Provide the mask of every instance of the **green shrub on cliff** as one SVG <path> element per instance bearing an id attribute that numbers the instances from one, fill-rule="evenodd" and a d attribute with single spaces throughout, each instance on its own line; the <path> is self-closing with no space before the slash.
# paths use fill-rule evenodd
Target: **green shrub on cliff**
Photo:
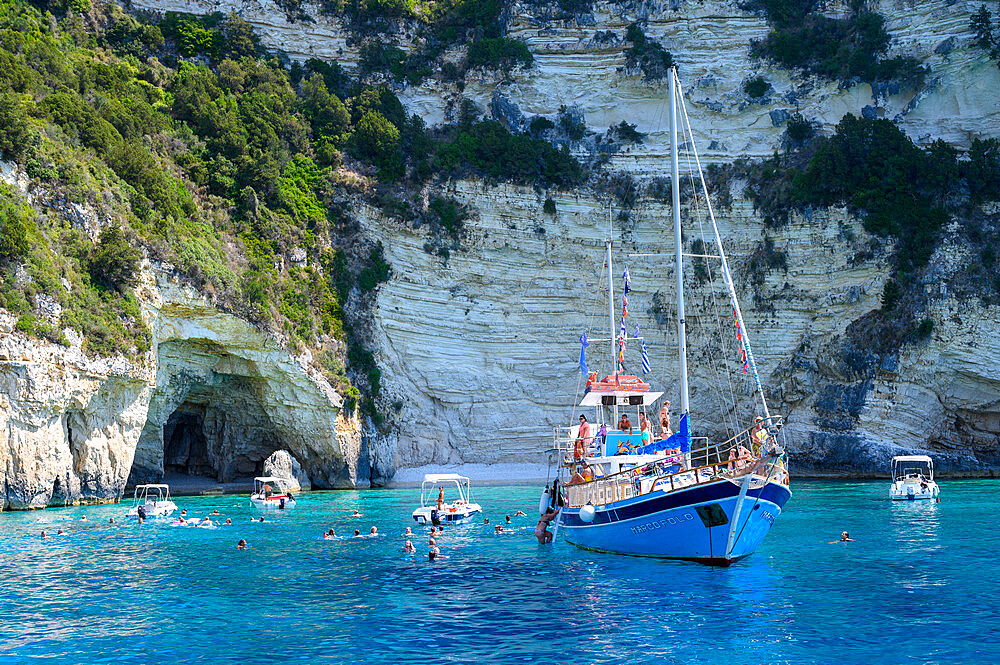
<path id="1" fill-rule="evenodd" d="M 17 201 L 16 195 L 12 194 L 7 185 L 0 183 L 0 261 L 10 261 L 19 259 L 27 254 L 29 246 L 31 230 L 33 226 L 31 209 L 22 202 Z"/>
<path id="2" fill-rule="evenodd" d="M 672 54 L 664 49 L 658 41 L 648 39 L 637 23 L 631 23 L 626 30 L 626 39 L 633 45 L 626 50 L 626 60 L 628 68 L 639 68 L 647 80 L 661 80 L 666 78 L 674 64 Z"/>
<path id="3" fill-rule="evenodd" d="M 749 0 L 747 7 L 764 11 L 773 28 L 770 34 L 753 45 L 752 53 L 758 57 L 765 58 L 783 66 L 832 79 L 848 80 L 856 78 L 871 82 L 883 80 L 896 80 L 912 88 L 921 85 L 927 72 L 915 59 L 907 57 L 884 59 L 890 40 L 883 15 L 861 10 L 855 6 L 846 18 L 831 18 L 814 12 L 816 5 L 814 1 L 800 2 L 793 0 Z"/>
<path id="4" fill-rule="evenodd" d="M 95 281 L 106 288 L 111 288 L 123 293 L 136 285 L 139 268 L 140 252 L 129 243 L 118 224 L 110 223 L 102 229 L 98 241 L 93 248 L 89 262 L 89 270 Z"/>

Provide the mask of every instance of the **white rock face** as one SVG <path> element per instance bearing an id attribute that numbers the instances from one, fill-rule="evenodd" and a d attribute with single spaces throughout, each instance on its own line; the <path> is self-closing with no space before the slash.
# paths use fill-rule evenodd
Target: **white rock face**
<path id="1" fill-rule="evenodd" d="M 168 464 L 181 462 L 190 471 L 215 475 L 221 481 L 254 474 L 267 456 L 281 448 L 292 452 L 300 469 L 299 476 L 321 487 L 367 486 L 372 472 L 358 423 L 340 415 L 341 399 L 326 380 L 303 360 L 291 357 L 274 338 L 233 315 L 221 312 L 192 290 L 181 286 L 164 274 L 145 273 L 139 294 L 156 350 L 132 362 L 123 359 L 90 359 L 80 351 L 79 341 L 69 348 L 28 339 L 13 330 L 14 318 L 0 311 L 0 509 L 43 507 L 50 504 L 118 500 L 130 476 L 133 482 L 159 479 Z M 164 445 L 164 432 L 186 429 L 191 431 L 169 437 L 175 446 Z"/>
<path id="2" fill-rule="evenodd" d="M 551 444 L 553 427 L 571 425 L 579 410 L 572 405 L 583 395 L 578 366 L 580 333 L 587 332 L 590 339 L 609 338 L 602 244 L 608 229 L 605 201 L 577 192 L 556 197 L 557 215 L 542 214 L 542 196 L 528 188 L 459 182 L 450 194 L 479 208 L 459 251 L 446 262 L 423 251 L 424 234 L 365 210 L 365 224 L 383 240 L 395 277 L 378 295 L 378 318 L 382 335 L 379 362 L 391 398 L 403 401 L 395 466 L 538 462 Z M 839 350 L 848 324 L 881 305 L 889 246 L 866 252 L 872 239 L 848 214 L 836 210 L 793 219 L 784 229 L 767 231 L 777 249 L 785 253 L 788 271 L 772 270 L 756 288 L 750 283 L 747 258 L 760 249 L 765 228 L 748 204 L 739 202 L 718 221 L 736 275 L 745 319 L 772 411 L 787 416 L 785 439 L 795 468 L 811 473 L 868 474 L 884 471 L 892 455 L 921 449 L 935 455 L 943 472 L 987 474 L 1000 463 L 1000 403 L 997 398 L 1000 375 L 1000 308 L 943 299 L 930 314 L 938 326 L 930 341 L 905 346 L 894 365 L 880 369 L 873 381 L 863 381 L 847 372 Z M 731 307 L 719 288 L 700 284 L 689 267 L 686 276 L 691 410 L 696 435 L 720 437 L 737 425 L 748 427 L 753 406 L 750 382 L 740 373 Z M 627 263 L 632 277 L 629 334 L 640 323 L 653 367 L 648 379 L 677 405 L 672 239 L 668 209 L 652 204 L 639 211 L 632 231 L 616 234 L 617 306 L 620 310 L 621 273 Z M 609 372 L 610 343 L 592 341 L 587 353 L 591 371 Z M 955 268 L 968 257 L 949 259 L 947 243 L 934 258 L 935 264 Z M 639 351 L 632 346 L 625 364 L 633 371 L 639 371 Z M 669 253 L 668 257 L 627 257 L 627 253 Z M 696 224 L 686 232 L 687 243 L 701 236 Z M 735 397 L 736 416 L 728 410 Z"/>

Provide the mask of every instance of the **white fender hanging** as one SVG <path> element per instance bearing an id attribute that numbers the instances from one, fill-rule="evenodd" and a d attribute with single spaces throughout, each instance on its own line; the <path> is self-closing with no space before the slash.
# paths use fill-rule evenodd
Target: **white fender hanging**
<path id="1" fill-rule="evenodd" d="M 589 503 L 580 508 L 579 515 L 581 520 L 585 523 L 592 523 L 596 516 L 596 510 L 593 505 Z"/>
<path id="2" fill-rule="evenodd" d="M 546 486 L 543 491 L 540 498 L 539 503 L 539 515 L 544 515 L 551 504 L 550 495 L 550 491 L 548 486 Z"/>

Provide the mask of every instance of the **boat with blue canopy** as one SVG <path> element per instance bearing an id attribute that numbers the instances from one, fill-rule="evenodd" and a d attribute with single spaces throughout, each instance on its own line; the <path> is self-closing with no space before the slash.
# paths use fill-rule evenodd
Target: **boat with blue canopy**
<path id="1" fill-rule="evenodd" d="M 626 348 L 640 344 L 643 374 L 650 373 L 646 344 L 637 324 L 633 336 L 626 334 L 631 276 L 625 267 L 621 314 L 616 315 L 611 238 L 605 242 L 610 335 L 606 341 L 581 337 L 581 372 L 587 379 L 586 393 L 577 403 L 582 411 L 579 425 L 555 430 L 552 452 L 557 469 L 556 480 L 544 490 L 539 511 L 560 509 L 555 529 L 570 543 L 584 549 L 621 554 L 688 560 L 726 567 L 753 553 L 760 545 L 791 496 L 786 456 L 781 443 L 783 418 L 769 411 L 691 132 L 675 70 L 670 77 L 669 115 L 672 149 L 671 170 L 678 365 L 679 420 L 676 431 L 670 430 L 668 403 L 660 412 L 657 434 L 647 412 L 655 412 L 664 393 L 655 391 L 644 380 L 625 371 Z M 753 397 L 753 405 L 740 411 L 734 394 L 726 416 L 731 425 L 722 441 L 693 436 L 690 418 L 684 290 L 684 259 L 715 260 L 734 318 L 725 327 L 719 322 L 720 336 L 735 334 L 738 353 L 735 362 Z M 711 230 L 701 247 L 715 246 L 716 254 L 683 252 L 680 215 L 678 133 L 682 133 L 693 158 L 703 195 Z M 610 342 L 610 372 L 601 379 L 586 369 L 586 349 L 593 340 Z"/>

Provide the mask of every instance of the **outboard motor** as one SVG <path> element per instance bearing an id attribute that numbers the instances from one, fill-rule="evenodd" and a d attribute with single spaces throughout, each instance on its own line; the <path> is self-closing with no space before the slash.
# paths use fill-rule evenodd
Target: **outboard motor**
<path id="1" fill-rule="evenodd" d="M 432 509 L 430 514 L 431 522 L 433 526 L 440 526 L 440 521 L 437 509 Z"/>
<path id="2" fill-rule="evenodd" d="M 283 510 L 284 508 L 285 510 L 285 503 L 286 499 L 285 498 L 281 498 L 279 502 L 279 509 Z"/>

